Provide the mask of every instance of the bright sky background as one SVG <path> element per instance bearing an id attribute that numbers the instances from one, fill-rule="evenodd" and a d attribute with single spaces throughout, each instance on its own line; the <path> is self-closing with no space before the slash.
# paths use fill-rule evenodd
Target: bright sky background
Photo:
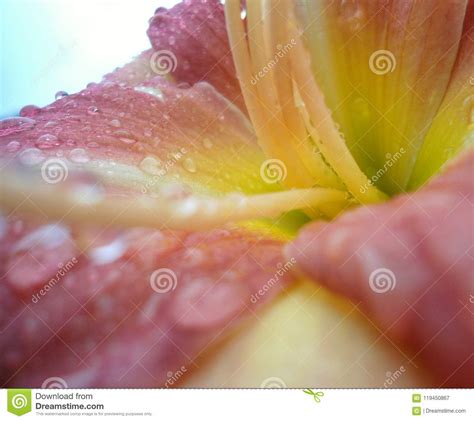
<path id="1" fill-rule="evenodd" d="M 102 75 L 127 62 L 133 57 L 150 46 L 146 33 L 148 20 L 159 6 L 171 6 L 179 0 L 0 0 L 0 118 L 18 113 L 22 106 L 29 104 L 43 106 L 53 101 L 55 93 L 60 90 L 72 93 L 84 88 L 87 83 L 100 80 Z"/>

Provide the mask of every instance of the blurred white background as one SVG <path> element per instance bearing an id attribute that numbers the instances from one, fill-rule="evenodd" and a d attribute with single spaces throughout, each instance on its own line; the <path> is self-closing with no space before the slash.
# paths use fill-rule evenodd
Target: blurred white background
<path id="1" fill-rule="evenodd" d="M 101 77 L 115 68 L 128 62 L 133 56 L 150 47 L 146 33 L 149 19 L 157 8 L 161 6 L 169 7 L 179 2 L 178 0 L 0 0 L 0 118 L 18 113 L 22 106 L 29 104 L 43 106 L 53 101 L 56 92 L 62 90 L 72 93 L 84 88 L 87 83 L 100 81 Z"/>

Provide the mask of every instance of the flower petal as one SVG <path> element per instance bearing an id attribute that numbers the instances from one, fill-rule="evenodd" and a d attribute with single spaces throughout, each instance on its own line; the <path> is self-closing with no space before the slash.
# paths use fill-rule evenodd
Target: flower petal
<path id="1" fill-rule="evenodd" d="M 309 1 L 300 7 L 300 17 L 307 39 L 317 80 L 325 94 L 327 102 L 346 137 L 352 153 L 369 178 L 373 177 L 396 152 L 402 151 L 402 155 L 376 183 L 386 192 L 393 193 L 405 190 L 424 139 L 445 94 L 456 57 L 461 36 L 467 1 L 463 0 L 435 1 L 373 1 L 349 0 L 341 2 L 321 2 Z"/>
<path id="2" fill-rule="evenodd" d="M 172 385 L 173 373 L 189 370 L 196 356 L 285 287 L 289 280 L 288 272 L 279 277 L 254 307 L 250 301 L 271 279 L 281 263 L 282 232 L 268 224 L 248 224 L 248 228 L 232 228 L 193 234 L 180 231 L 161 230 L 96 228 L 92 219 L 78 226 L 52 222 L 38 210 L 35 218 L 11 215 L 1 220 L 1 318 L 0 350 L 3 357 L 0 368 L 2 384 L 38 386 L 48 377 L 60 376 L 71 386 L 145 386 Z M 277 188 L 264 182 L 259 172 L 263 158 L 255 142 L 246 116 L 205 81 L 188 88 L 180 88 L 160 77 L 134 88 L 123 83 L 92 84 L 82 92 L 61 99 L 42 109 L 26 107 L 21 117 L 4 120 L 0 127 L 0 147 L 4 165 L 7 160 L 23 162 L 24 169 L 42 167 L 51 159 L 61 160 L 68 170 L 59 181 L 74 189 L 75 183 L 102 187 L 106 193 L 127 196 L 158 193 L 169 194 L 170 182 L 187 184 L 178 194 L 198 193 L 213 196 L 236 191 L 247 193 L 265 192 Z M 172 282 L 170 291 L 160 294 L 162 269 Z M 46 184 L 53 180 L 37 179 L 23 192 L 28 197 L 37 182 Z M 51 197 L 60 208 L 65 198 L 57 195 Z M 100 182 L 88 178 L 90 172 L 100 175 Z M 39 176 L 33 171 L 27 178 Z M 64 209 L 64 217 L 72 210 Z"/>
<path id="3" fill-rule="evenodd" d="M 69 166 L 91 169 L 106 168 L 113 173 L 113 177 L 134 180 L 135 188 L 152 187 L 171 180 L 198 184 L 208 191 L 221 191 L 261 192 L 275 189 L 260 178 L 260 167 L 264 158 L 255 141 L 249 122 L 243 113 L 205 81 L 188 88 L 181 88 L 159 77 L 147 82 L 146 86 L 132 88 L 109 82 L 102 84 L 93 84 L 79 93 L 65 97 L 42 109 L 26 108 L 21 114 L 23 119 L 9 119 L 0 125 L 0 153 L 8 159 L 17 157 L 24 162 L 38 164 L 52 157 L 63 159 Z"/>
<path id="4" fill-rule="evenodd" d="M 69 387 L 146 387 L 172 384 L 170 378 L 177 372 L 183 373 L 195 365 L 194 358 L 243 319 L 251 316 L 251 297 L 263 287 L 273 275 L 281 261 L 281 246 L 278 241 L 261 237 L 243 230 L 217 230 L 201 234 L 137 229 L 115 231 L 100 228 L 80 229 L 58 225 L 41 225 L 17 218 L 8 218 L 5 234 L 0 244 L 2 255 L 0 293 L 1 331 L 0 348 L 2 356 L 0 369 L 2 385 L 38 387 L 49 377 L 58 376 L 65 380 Z M 288 283 L 289 277 L 286 273 L 261 297 L 258 306 L 270 300 Z M 80 244 L 88 244 L 87 249 L 79 249 Z"/>
<path id="5" fill-rule="evenodd" d="M 418 192 L 401 196 L 386 204 L 362 208 L 345 214 L 331 224 L 315 223 L 304 229 L 288 250 L 288 255 L 296 259 L 302 270 L 335 291 L 361 304 L 368 315 L 380 325 L 386 335 L 410 345 L 414 353 L 410 360 L 422 360 L 438 377 L 439 385 L 466 386 L 471 383 L 474 372 L 473 348 L 474 334 L 469 299 L 472 286 L 472 254 L 474 234 L 472 207 L 474 184 L 472 177 L 474 153 L 469 152 L 444 173 Z"/>
<path id="6" fill-rule="evenodd" d="M 439 110 L 427 135 L 417 160 L 409 185 L 411 189 L 417 188 L 423 184 L 441 168 L 443 164 L 456 157 L 464 149 L 472 146 L 474 139 L 474 76 L 473 72 L 474 64 L 474 1 L 469 1 L 464 23 L 463 34 L 456 62 L 453 71 L 448 89 Z"/>
<path id="7" fill-rule="evenodd" d="M 202 1 L 198 0 L 192 0 L 179 4 L 168 10 L 164 8 L 158 8 L 151 20 L 148 34 L 155 51 L 163 53 L 163 57 L 170 52 L 176 60 L 173 64 L 172 76 L 179 82 L 185 82 L 193 84 L 199 81 L 206 81 L 212 84 L 215 88 L 238 106 L 243 111 L 245 107 L 236 75 L 228 41 L 222 4 L 217 0 Z M 161 55 L 157 54 L 154 59 L 158 61 Z"/>

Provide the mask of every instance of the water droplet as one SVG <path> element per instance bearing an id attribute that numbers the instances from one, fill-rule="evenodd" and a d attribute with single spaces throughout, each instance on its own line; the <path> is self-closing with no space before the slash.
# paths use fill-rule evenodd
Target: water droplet
<path id="1" fill-rule="evenodd" d="M 53 120 L 49 121 L 44 125 L 45 128 L 54 127 L 58 125 L 58 122 Z"/>
<path id="2" fill-rule="evenodd" d="M 69 95 L 68 94 L 68 93 L 64 91 L 58 91 L 55 95 L 55 99 L 58 100 L 59 100 Z"/>
<path id="3" fill-rule="evenodd" d="M 20 142 L 14 140 L 12 141 L 11 141 L 7 144 L 6 149 L 7 152 L 12 153 L 17 152 L 21 147 L 21 146 Z"/>
<path id="4" fill-rule="evenodd" d="M 128 145 L 133 144 L 137 142 L 137 140 L 133 138 L 133 137 L 128 131 L 124 130 L 118 130 L 113 133 L 113 134 L 122 142 Z"/>
<path id="5" fill-rule="evenodd" d="M 44 134 L 39 137 L 35 142 L 35 146 L 40 149 L 49 149 L 54 148 L 60 145 L 60 143 L 57 137 L 57 136 L 50 134 Z"/>
<path id="6" fill-rule="evenodd" d="M 121 123 L 120 120 L 116 119 L 114 119 L 109 122 L 110 126 L 115 127 L 121 127 Z"/>
<path id="7" fill-rule="evenodd" d="M 156 158 L 152 156 L 147 156 L 140 162 L 139 166 L 141 170 L 148 174 L 153 175 L 161 175 L 165 172 L 164 171 L 161 165 L 161 161 L 160 161 Z"/>
<path id="8" fill-rule="evenodd" d="M 76 163 L 84 163 L 89 162 L 89 158 L 86 151 L 84 149 L 80 148 L 76 148 L 71 151 L 69 155 L 70 160 Z"/>
<path id="9" fill-rule="evenodd" d="M 76 141 L 72 139 L 68 139 L 67 141 L 66 139 L 65 145 L 71 147 L 76 146 L 77 142 Z"/>
<path id="10" fill-rule="evenodd" d="M 25 149 L 20 155 L 19 158 L 22 163 L 29 166 L 36 165 L 42 162 L 45 158 L 45 157 L 42 152 L 42 151 L 36 148 L 27 148 L 29 149 Z"/>
<path id="11" fill-rule="evenodd" d="M 96 149 L 94 148 L 98 148 L 101 146 L 96 142 L 89 142 L 85 145 L 89 148 Z"/>
<path id="12" fill-rule="evenodd" d="M 143 86 L 139 86 L 134 88 L 135 91 L 145 93 L 153 96 L 161 101 L 165 100 L 164 99 L 164 95 L 163 92 L 159 89 L 155 87 Z"/>
<path id="13" fill-rule="evenodd" d="M 211 149 L 213 146 L 213 142 L 208 138 L 204 138 L 202 142 L 205 148 L 207 149 Z"/>
<path id="14" fill-rule="evenodd" d="M 92 260 L 94 264 L 99 265 L 103 265 L 112 263 L 121 258 L 124 254 L 126 250 L 126 243 L 121 239 L 116 239 L 108 244 L 98 247 L 91 249 L 88 253 Z"/>
<path id="15" fill-rule="evenodd" d="M 44 225 L 28 234 L 17 243 L 14 248 L 14 252 L 25 250 L 29 250 L 34 247 L 41 247 L 49 250 L 54 249 L 60 246 L 70 238 L 70 230 L 60 224 L 47 224 L 49 225 Z"/>
<path id="16" fill-rule="evenodd" d="M 137 142 L 136 140 L 128 137 L 120 137 L 119 140 L 123 143 L 129 145 L 133 144 Z"/>
<path id="17" fill-rule="evenodd" d="M 35 125 L 36 121 L 30 118 L 26 117 L 11 117 L 0 120 L 0 136 L 2 136 L 21 131 L 28 130 L 32 129 Z"/>
<path id="18" fill-rule="evenodd" d="M 35 105 L 25 105 L 20 111 L 20 115 L 23 117 L 32 117 L 38 115 L 41 110 L 41 108 Z"/>
<path id="19" fill-rule="evenodd" d="M 90 106 L 87 111 L 89 115 L 94 115 L 98 114 L 99 110 L 98 107 L 94 106 Z"/>
<path id="20" fill-rule="evenodd" d="M 195 162 L 191 159 L 193 158 L 186 158 L 183 162 L 183 166 L 187 171 L 191 173 L 195 173 L 197 170 L 197 168 Z"/>

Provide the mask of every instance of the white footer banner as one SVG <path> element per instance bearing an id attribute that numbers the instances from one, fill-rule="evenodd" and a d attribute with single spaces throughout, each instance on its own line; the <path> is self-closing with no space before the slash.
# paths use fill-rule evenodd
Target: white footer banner
<path id="1" fill-rule="evenodd" d="M 28 420 L 36 419 L 61 420 L 69 418 L 76 419 L 100 419 L 157 420 L 161 419 L 194 420 L 280 420 L 302 421 L 307 420 L 346 420 L 353 419 L 376 420 L 415 420 L 421 418 L 455 420 L 474 419 L 474 389 L 264 389 L 0 389 L 0 419 L 5 420 L 21 419 Z"/>

